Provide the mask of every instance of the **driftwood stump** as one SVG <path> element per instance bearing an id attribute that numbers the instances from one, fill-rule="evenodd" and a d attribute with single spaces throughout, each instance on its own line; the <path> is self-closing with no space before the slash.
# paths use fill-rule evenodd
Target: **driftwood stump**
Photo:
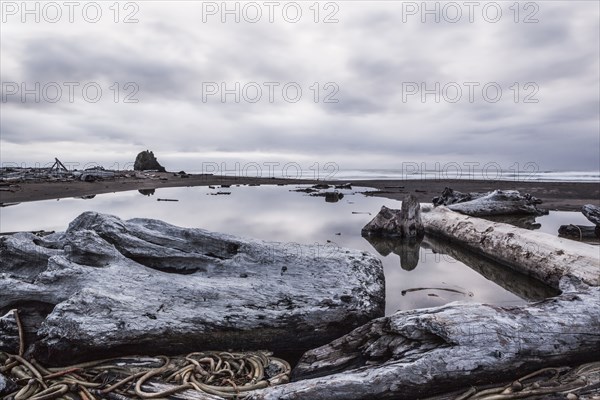
<path id="1" fill-rule="evenodd" d="M 378 214 L 362 229 L 361 234 L 364 236 L 387 237 L 394 237 L 410 239 L 417 239 L 422 237 L 424 233 L 423 225 L 421 219 L 420 205 L 416 198 L 412 195 L 407 195 L 402 202 L 401 210 L 394 210 L 383 206 Z"/>

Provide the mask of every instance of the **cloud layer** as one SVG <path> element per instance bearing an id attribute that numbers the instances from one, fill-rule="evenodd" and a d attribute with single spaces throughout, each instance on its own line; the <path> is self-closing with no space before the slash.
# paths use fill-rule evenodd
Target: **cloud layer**
<path id="1" fill-rule="evenodd" d="M 55 156 L 73 162 L 123 163 L 132 161 L 138 151 L 150 148 L 171 168 L 198 169 L 198 162 L 231 160 L 252 161 L 295 161 L 308 168 L 313 162 L 335 162 L 342 168 L 400 168 L 402 162 L 496 162 L 506 169 L 515 163 L 535 162 L 542 170 L 598 170 L 600 166 L 600 84 L 599 3 L 583 1 L 528 2 L 515 7 L 513 2 L 480 2 L 471 10 L 466 2 L 426 2 L 396 2 L 280 2 L 227 2 L 228 15 L 221 2 L 157 2 L 121 3 L 118 16 L 108 3 L 99 2 L 103 16 L 94 24 L 78 7 L 70 23 L 64 5 L 60 22 L 48 22 L 55 15 L 40 5 L 38 23 L 21 9 L 3 8 L 1 31 L 2 86 L 0 155 L 3 162 L 29 163 L 50 161 Z M 122 23 L 128 15 L 138 23 Z M 253 24 L 258 9 L 263 15 Z M 99 87 L 103 95 L 95 102 Z M 31 90 L 23 99 L 23 89 Z"/>

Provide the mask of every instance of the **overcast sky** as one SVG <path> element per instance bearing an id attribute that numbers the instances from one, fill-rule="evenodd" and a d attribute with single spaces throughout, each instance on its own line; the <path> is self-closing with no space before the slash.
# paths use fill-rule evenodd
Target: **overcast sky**
<path id="1" fill-rule="evenodd" d="M 21 2 L 2 1 L 1 36 L 1 163 L 47 163 L 56 156 L 65 162 L 97 162 L 107 167 L 132 162 L 139 150 L 151 149 L 169 170 L 200 170 L 203 162 L 296 162 L 306 169 L 315 163 L 335 162 L 342 169 L 369 168 L 402 168 L 403 163 L 496 163 L 505 169 L 533 161 L 542 170 L 598 170 L 600 162 L 600 86 L 599 1 L 488 2 L 427 2 L 429 15 L 421 2 L 367 1 L 226 3 L 232 13 L 226 14 L 221 2 L 180 1 L 124 2 L 79 2 L 71 8 L 63 2 L 47 3 L 27 2 L 30 13 L 25 13 Z"/>

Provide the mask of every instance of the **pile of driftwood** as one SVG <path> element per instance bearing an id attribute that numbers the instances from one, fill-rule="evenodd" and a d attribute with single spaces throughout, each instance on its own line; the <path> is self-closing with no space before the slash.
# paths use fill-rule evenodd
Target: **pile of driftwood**
<path id="1" fill-rule="evenodd" d="M 419 398 L 500 400 L 557 394 L 585 399 L 599 394 L 600 380 L 600 262 L 597 247 L 472 216 L 488 213 L 493 202 L 509 201 L 515 209 L 538 213 L 539 200 L 499 191 L 470 200 L 437 207 L 423 206 L 408 198 L 401 210 L 384 209 L 364 230 L 365 235 L 396 236 L 408 241 L 420 240 L 424 231 L 431 246 L 458 247 L 496 261 L 511 270 L 530 276 L 560 292 L 557 296 L 526 305 L 505 307 L 459 302 L 433 308 L 403 311 L 383 318 L 383 276 L 380 262 L 368 254 L 344 249 L 328 255 L 307 255 L 316 249 L 302 245 L 295 254 L 270 252 L 266 243 L 174 227 L 157 220 L 125 220 L 88 212 L 71 223 L 67 232 L 39 238 L 24 233 L 7 239 L 0 248 L 3 259 L 0 306 L 7 307 L 11 301 L 55 303 L 47 314 L 25 321 L 35 347 L 24 356 L 62 363 L 80 356 L 82 350 L 89 358 L 101 350 L 117 355 L 144 349 L 154 351 L 241 347 L 274 348 L 279 353 L 320 341 L 320 346 L 306 351 L 291 373 L 292 382 L 243 392 L 247 399 L 415 399 Z M 8 315 L 0 319 L 0 348 L 18 346 L 18 329 Z M 141 391 L 166 392 L 193 381 L 154 384 L 152 390 L 140 383 Z M 209 394 L 186 390 L 169 396 L 175 399 L 215 399 Z M 462 205 L 463 214 L 450 209 Z"/>

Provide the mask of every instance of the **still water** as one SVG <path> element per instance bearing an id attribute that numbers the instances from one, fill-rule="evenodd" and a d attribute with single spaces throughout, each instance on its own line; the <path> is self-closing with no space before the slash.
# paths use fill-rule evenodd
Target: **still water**
<path id="1" fill-rule="evenodd" d="M 324 198 L 293 191 L 293 186 L 233 186 L 229 188 L 190 187 L 157 189 L 153 194 L 134 191 L 98 195 L 90 199 L 73 198 L 24 203 L 0 209 L 0 232 L 40 230 L 64 231 L 70 221 L 86 210 L 112 214 L 124 219 L 142 217 L 158 219 L 180 226 L 206 229 L 236 235 L 286 243 L 317 244 L 324 249 L 330 249 L 334 246 L 353 248 L 368 251 L 379 256 L 384 265 L 386 282 L 386 315 L 396 311 L 440 305 L 454 301 L 479 302 L 503 305 L 513 305 L 554 295 L 553 291 L 540 283 L 510 271 L 495 263 L 450 245 L 443 240 L 427 237 L 420 244 L 408 246 L 392 240 L 370 242 L 361 236 L 361 228 L 375 216 L 383 204 L 391 208 L 400 208 L 400 201 L 365 196 L 359 193 L 368 189 L 339 190 L 344 196 L 336 202 L 326 202 Z M 542 222 L 541 230 L 556 233 L 558 227 L 557 214 L 568 223 L 586 224 L 581 213 L 555 213 L 539 218 Z M 159 199 L 175 199 L 179 201 L 156 201 Z"/>

